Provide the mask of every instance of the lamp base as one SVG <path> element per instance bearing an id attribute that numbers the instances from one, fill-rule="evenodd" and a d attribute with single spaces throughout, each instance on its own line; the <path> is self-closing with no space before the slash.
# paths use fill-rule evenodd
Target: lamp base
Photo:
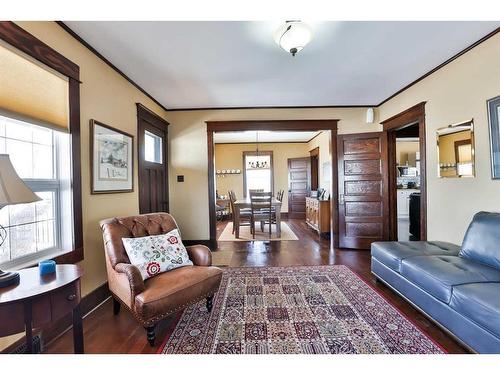
<path id="1" fill-rule="evenodd" d="M 0 270 L 0 288 L 18 284 L 20 280 L 20 278 L 19 273 L 15 272 L 5 272 Z"/>

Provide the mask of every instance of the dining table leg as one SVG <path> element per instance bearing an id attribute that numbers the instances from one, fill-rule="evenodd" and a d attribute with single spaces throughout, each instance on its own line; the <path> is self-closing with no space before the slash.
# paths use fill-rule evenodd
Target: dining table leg
<path id="1" fill-rule="evenodd" d="M 239 232 L 240 224 L 239 226 L 240 220 L 240 209 L 239 207 L 234 205 L 234 222 L 235 228 L 232 229 L 234 229 L 235 237 L 238 238 L 239 238 Z"/>
<path id="2" fill-rule="evenodd" d="M 278 238 L 281 237 L 281 208 L 282 207 L 278 206 L 276 208 L 276 230 Z"/>

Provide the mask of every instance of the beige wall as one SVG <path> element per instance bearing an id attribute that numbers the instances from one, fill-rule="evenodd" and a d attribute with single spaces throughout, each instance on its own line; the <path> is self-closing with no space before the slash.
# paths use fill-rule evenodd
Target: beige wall
<path id="1" fill-rule="evenodd" d="M 175 217 L 181 228 L 184 239 L 209 239 L 208 184 L 208 171 L 206 121 L 243 120 L 276 120 L 299 119 L 339 119 L 339 134 L 345 133 L 378 131 L 381 127 L 377 124 L 365 124 L 366 108 L 326 108 L 324 109 L 257 109 L 235 110 L 207 110 L 167 112 L 167 119 L 170 123 L 169 131 L 170 145 L 170 162 L 169 166 L 170 184 L 170 211 Z M 185 182 L 180 183 L 176 181 L 176 175 L 185 175 Z"/>
<path id="2" fill-rule="evenodd" d="M 309 149 L 307 143 L 264 143 L 259 145 L 259 151 L 273 151 L 274 189 L 275 193 L 282 189 L 286 192 L 288 189 L 288 159 L 291 158 L 309 157 Z M 243 171 L 243 161 L 242 156 L 244 151 L 255 151 L 255 144 L 216 144 L 215 151 L 215 162 L 216 170 L 231 169 L 239 169 Z M 235 191 L 237 197 L 243 197 L 243 173 L 239 174 L 228 174 L 223 177 L 216 178 L 216 184 L 219 194 L 226 195 L 228 190 L 231 189 Z M 285 193 L 282 208 L 282 212 L 288 212 L 288 198 Z"/>
<path id="3" fill-rule="evenodd" d="M 498 197 L 500 190 L 500 181 L 491 179 L 490 164 L 490 154 L 486 100 L 500 95 L 500 33 L 491 38 L 384 104 L 379 109 L 380 119 L 386 119 L 422 101 L 426 101 L 427 179 L 428 200 L 427 204 L 428 236 L 432 240 L 442 240 L 460 243 L 470 220 L 475 212 L 481 210 L 500 211 L 500 201 Z M 436 130 L 441 127 L 470 120 L 474 117 L 476 174 L 474 178 L 439 179 L 437 173 L 437 163 Z"/>
<path id="4" fill-rule="evenodd" d="M 318 147 L 319 149 L 319 164 L 318 168 L 319 180 L 319 187 L 325 189 L 331 194 L 331 175 L 329 180 L 325 179 L 324 168 L 324 164 L 329 162 L 331 167 L 331 147 L 330 143 L 331 137 L 331 131 L 323 131 L 317 136 L 308 143 L 308 152 Z"/>
<path id="5" fill-rule="evenodd" d="M 80 87 L 82 187 L 83 225 L 85 259 L 82 263 L 85 273 L 82 284 L 82 294 L 86 294 L 103 284 L 106 280 L 102 238 L 98 223 L 101 219 L 118 215 L 130 215 L 138 213 L 137 161 L 135 157 L 134 171 L 135 191 L 131 193 L 95 195 L 90 195 L 89 142 L 89 119 L 95 119 L 114 127 L 135 135 L 137 126 L 136 111 L 135 103 L 140 102 L 164 118 L 165 112 L 142 93 L 76 40 L 54 22 L 16 22 L 23 28 L 75 63 L 80 66 L 80 79 L 82 83 Z"/>
<path id="6" fill-rule="evenodd" d="M 417 141 L 400 141 L 396 143 L 396 162 L 400 165 L 405 165 L 408 160 L 408 155 L 409 153 L 413 153 L 413 154 L 419 151 L 419 142 Z"/>

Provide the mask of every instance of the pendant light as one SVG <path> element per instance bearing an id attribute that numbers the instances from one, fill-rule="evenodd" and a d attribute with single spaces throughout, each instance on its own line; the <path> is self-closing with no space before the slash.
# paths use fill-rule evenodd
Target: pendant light
<path id="1" fill-rule="evenodd" d="M 276 30 L 274 37 L 276 43 L 282 48 L 293 56 L 300 51 L 309 43 L 312 38 L 312 32 L 309 26 L 303 22 L 299 20 L 293 20 L 291 21 L 286 21 L 286 23 Z"/>
<path id="2" fill-rule="evenodd" d="M 265 169 L 269 168 L 267 161 L 259 161 L 258 157 L 260 156 L 259 153 L 259 147 L 258 134 L 258 130 L 256 133 L 256 154 L 257 160 L 254 162 L 248 162 L 248 169 Z"/>

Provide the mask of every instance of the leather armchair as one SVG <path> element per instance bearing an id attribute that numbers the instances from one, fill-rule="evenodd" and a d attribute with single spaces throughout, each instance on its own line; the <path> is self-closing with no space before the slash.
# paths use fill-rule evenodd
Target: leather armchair
<path id="1" fill-rule="evenodd" d="M 194 266 L 186 266 L 162 273 L 144 281 L 138 268 L 131 264 L 124 248 L 122 238 L 139 237 L 163 234 L 177 228 L 177 224 L 172 216 L 166 213 L 149 214 L 101 220 L 100 224 L 103 234 L 108 281 L 109 287 L 114 299 L 114 314 L 119 314 L 121 304 L 128 309 L 139 323 L 145 327 L 149 343 L 154 346 L 156 324 L 165 317 L 191 304 L 206 298 L 206 306 L 209 313 L 212 308 L 213 294 L 218 290 L 222 276 L 221 269 L 211 266 L 212 261 L 211 252 L 205 245 L 186 246 L 187 252 Z"/>

